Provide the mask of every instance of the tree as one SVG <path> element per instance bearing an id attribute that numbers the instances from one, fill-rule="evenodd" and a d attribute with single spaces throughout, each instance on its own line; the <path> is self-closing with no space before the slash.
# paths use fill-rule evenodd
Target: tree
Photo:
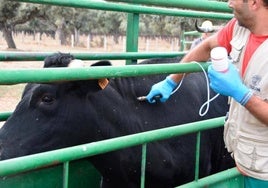
<path id="1" fill-rule="evenodd" d="M 12 31 L 13 31 L 15 26 L 21 24 L 25 23 L 37 16 L 40 16 L 40 10 L 37 5 L 35 6 L 28 4 L 26 8 L 26 4 L 21 3 L 17 2 L 13 2 L 4 0 L 0 0 L 0 29 L 2 30 L 4 38 L 7 42 L 8 48 L 11 48 L 16 49 L 16 46 L 12 35 Z"/>
<path id="2" fill-rule="evenodd" d="M 0 7 L 0 27 L 3 33 L 4 39 L 5 39 L 7 43 L 9 48 L 16 48 L 16 46 L 12 36 L 12 29 L 13 25 L 11 24 L 9 24 L 9 20 L 16 16 L 16 12 L 18 9 L 20 5 L 19 3 L 15 3 L 9 2 L 2 0 L 1 0 Z"/>
<path id="3" fill-rule="evenodd" d="M 126 17 L 124 13 L 113 12 L 109 11 L 101 11 L 103 12 L 98 12 L 97 17 L 98 29 L 101 34 L 108 35 L 113 35 L 114 37 L 114 42 L 117 43 L 118 43 L 118 41 L 119 35 L 123 34 L 122 28 L 123 20 L 127 18 Z M 125 32 L 125 29 L 124 30 Z"/>

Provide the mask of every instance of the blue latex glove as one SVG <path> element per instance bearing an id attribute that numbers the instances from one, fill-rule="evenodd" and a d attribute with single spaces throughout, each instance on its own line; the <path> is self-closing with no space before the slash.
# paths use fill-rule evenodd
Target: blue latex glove
<path id="1" fill-rule="evenodd" d="M 216 92 L 226 96 L 230 96 L 232 97 L 238 102 L 243 105 L 245 105 L 248 101 L 251 96 L 252 96 L 252 92 L 243 84 L 241 78 L 237 69 L 233 64 L 229 64 L 229 69 L 225 72 L 219 72 L 214 70 L 211 64 L 208 68 L 208 76 L 210 80 L 210 87 Z"/>
<path id="2" fill-rule="evenodd" d="M 170 96 L 171 95 L 173 90 L 176 88 L 177 84 L 176 81 L 175 83 L 169 75 L 166 79 L 158 83 L 153 85 L 150 92 L 149 93 L 146 97 L 147 101 L 151 103 L 155 103 L 156 101 L 155 97 L 158 96 L 160 96 L 160 100 L 161 102 L 165 102 Z"/>

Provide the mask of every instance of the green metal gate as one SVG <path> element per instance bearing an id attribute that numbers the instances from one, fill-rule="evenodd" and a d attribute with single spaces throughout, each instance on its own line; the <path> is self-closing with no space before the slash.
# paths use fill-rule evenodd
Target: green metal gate
<path id="1" fill-rule="evenodd" d="M 124 12 L 128 14 L 127 41 L 126 48 L 127 52 L 123 53 L 73 53 L 74 57 L 84 60 L 115 59 L 125 59 L 128 66 L 121 67 L 81 68 L 74 70 L 67 70 L 62 68 L 54 69 L 0 70 L 0 84 L 13 84 L 31 82 L 51 82 L 63 80 L 77 80 L 94 78 L 138 76 L 142 75 L 168 73 L 191 72 L 201 71 L 200 67 L 194 63 L 185 64 L 145 65 L 141 66 L 129 65 L 137 62 L 137 59 L 144 59 L 154 57 L 172 57 L 184 55 L 186 52 L 168 53 L 138 53 L 139 14 L 160 14 L 162 15 L 218 19 L 231 19 L 232 15 L 226 3 L 204 0 L 199 0 L 202 5 L 197 7 L 195 0 L 183 1 L 168 0 L 163 2 L 159 0 L 151 1 L 141 0 L 131 1 L 131 3 L 123 3 L 89 0 L 16 0 L 22 2 L 57 5 L 58 6 L 63 6 Z M 76 188 L 83 187 L 99 188 L 100 176 L 96 169 L 84 158 L 136 145 L 142 145 L 141 178 L 141 188 L 144 187 L 145 178 L 146 144 L 153 141 L 166 139 L 194 132 L 198 132 L 198 141 L 203 130 L 222 126 L 225 117 L 223 117 L 182 125 L 175 125 L 167 128 L 130 135 L 72 147 L 3 161 L 0 161 L 0 188 L 21 187 L 21 188 L 36 187 L 74 187 Z M 243 187 L 243 178 L 235 168 L 201 179 L 198 178 L 199 155 L 196 155 L 196 180 L 180 187 L 209 187 L 213 188 L 224 187 Z M 7 61 L 12 60 L 23 61 L 43 60 L 50 53 L 0 52 L 0 61 Z M 0 115 L 0 121 L 5 121 L 12 112 L 2 112 Z M 163 8 L 163 6 L 170 6 L 180 8 L 186 8 L 195 9 L 196 11 L 190 10 Z M 196 153 L 199 154 L 199 142 L 197 142 Z M 208 64 L 204 62 L 203 67 L 207 68 Z M 199 11 L 201 10 L 210 10 L 215 12 Z"/>

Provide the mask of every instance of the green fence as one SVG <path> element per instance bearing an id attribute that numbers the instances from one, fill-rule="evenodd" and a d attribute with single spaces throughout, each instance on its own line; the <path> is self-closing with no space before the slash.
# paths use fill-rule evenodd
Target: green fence
<path id="1" fill-rule="evenodd" d="M 48 187 L 83 187 L 88 186 L 93 187 L 97 187 L 100 179 L 98 172 L 85 160 L 77 162 L 70 162 L 72 161 L 99 154 L 136 145 L 143 144 L 143 156 L 146 152 L 146 143 L 158 140 L 166 139 L 194 132 L 199 132 L 199 138 L 201 131 L 211 128 L 222 126 L 224 117 L 204 121 L 174 126 L 163 129 L 156 130 L 102 141 L 43 153 L 29 156 L 2 161 L 0 163 L 0 187 L 16 187 L 19 185 L 22 187 L 38 187 L 45 184 Z M 106 77 L 141 76 L 139 75 L 180 72 L 192 72 L 202 70 L 199 66 L 194 63 L 186 64 L 173 64 L 151 65 L 131 65 L 119 67 L 97 67 L 78 69 L 74 70 L 62 68 L 49 69 L 1 70 L 0 75 L 1 84 L 13 84 L 25 82 L 33 82 L 33 80 L 40 82 L 53 82 L 59 80 L 73 80 Z M 198 173 L 195 181 L 183 186 L 186 187 L 203 187 L 208 185 L 213 188 L 227 186 L 237 187 L 241 186 L 242 179 L 236 169 L 230 169 L 228 171 L 198 180 Z M 80 184 L 73 183 L 77 177 L 76 173 L 80 174 L 79 179 Z M 10 113 L 3 113 L 0 117 L 4 120 Z M 196 173 L 198 172 L 198 161 L 199 156 L 197 155 Z M 141 179 L 144 179 L 144 175 L 145 167 L 141 168 L 143 171 Z M 203 65 L 205 69 L 209 65 L 205 63 Z M 145 161 L 141 161 L 141 166 L 145 165 Z M 196 151 L 200 150 L 198 146 Z M 79 76 L 76 75 L 79 71 Z M 199 141 L 196 145 L 199 146 Z M 52 175 L 54 178 L 50 178 Z"/>
<path id="2" fill-rule="evenodd" d="M 70 172 L 69 165 L 70 161 L 100 154 L 124 148 L 143 144 L 143 154 L 146 153 L 146 143 L 154 141 L 167 139 L 195 132 L 200 132 L 212 128 L 222 126 L 225 117 L 220 117 L 212 119 L 181 125 L 177 125 L 166 128 L 115 138 L 92 143 L 42 153 L 8 160 L 2 161 L 0 163 L 0 186 L 3 187 L 9 187 L 10 185 L 14 185 L 18 186 L 18 184 L 23 187 L 29 187 L 29 183 L 24 180 L 38 177 L 39 181 L 31 180 L 30 186 L 37 187 L 40 185 L 53 185 L 61 183 L 62 187 L 68 187 L 70 182 L 75 180 L 67 177 L 73 177 L 76 173 L 78 168 L 86 178 L 84 179 L 80 176 L 82 182 L 86 180 L 89 181 L 82 185 L 82 187 L 90 185 L 92 187 L 97 187 L 96 179 L 99 180 L 98 174 L 91 165 L 85 165 L 86 161 L 82 161 L 84 165 L 79 165 Z M 242 179 L 236 169 L 231 169 L 200 180 L 196 179 L 196 181 L 179 187 L 224 187 L 222 186 L 231 187 L 241 187 Z M 145 175 L 145 162 L 141 161 L 142 174 Z M 64 163 L 62 167 L 58 167 L 60 163 Z M 47 166 L 52 166 L 48 172 Z M 53 175 L 54 176 L 52 180 L 48 178 Z M 43 178 L 48 179 L 47 181 L 42 181 Z M 81 166 L 85 166 L 85 169 L 81 169 Z M 19 183 L 16 179 L 22 180 Z M 146 160 L 144 156 L 142 160 Z M 9 175 L 13 175 L 17 175 L 9 177 Z M 144 179 L 143 175 L 140 179 Z M 196 167 L 198 170 L 198 163 Z M 94 186 L 92 184 L 93 181 Z"/>
<path id="3" fill-rule="evenodd" d="M 137 145 L 143 145 L 142 150 L 143 157 L 141 163 L 141 188 L 144 187 L 145 178 L 146 144 L 153 141 L 166 139 L 194 132 L 198 132 L 198 138 L 200 138 L 201 131 L 212 128 L 222 126 L 224 117 L 181 125 L 174 125 L 170 127 L 101 141 L 48 152 L 8 160 L 0 161 L 0 188 L 11 187 L 65 187 L 90 187 L 95 188 L 99 187 L 100 175 L 88 161 L 83 158 Z M 233 17 L 226 3 L 204 0 L 199 0 L 200 4 L 195 1 L 178 1 L 172 0 L 162 1 L 158 0 L 152 1 L 147 0 L 125 1 L 121 0 L 124 3 L 90 0 L 17 0 L 22 2 L 57 5 L 58 6 L 63 6 L 124 12 L 128 14 L 126 53 L 73 53 L 74 57 L 84 60 L 117 59 L 126 59 L 127 64 L 137 63 L 137 59 L 145 59 L 153 57 L 172 57 L 184 55 L 184 52 L 170 53 L 138 53 L 139 14 L 153 14 L 173 16 L 219 19 L 229 19 Z M 103 67 L 79 68 L 74 70 L 61 68 L 54 69 L 0 70 L 0 85 L 32 82 L 52 82 L 62 80 L 72 80 L 109 77 L 117 77 L 138 76 L 152 74 L 183 72 L 194 72 L 202 70 L 199 66 L 194 63 L 186 64 L 138 65 L 131 65 L 119 67 Z M 196 180 L 180 187 L 209 187 L 213 188 L 224 187 L 242 187 L 243 179 L 235 168 L 198 180 L 198 171 L 199 157 L 197 154 L 196 159 Z M 14 52 L 0 52 L 0 61 L 41 61 L 53 52 L 34 53 Z M 0 121 L 5 121 L 12 112 L 2 112 L 0 115 Z M 170 6 L 182 9 L 169 9 Z M 197 152 L 199 149 L 199 142 L 197 142 Z M 204 68 L 207 68 L 208 64 L 204 63 Z M 193 10 L 186 10 L 181 8 L 187 8 Z M 209 10 L 214 12 L 207 12 Z"/>

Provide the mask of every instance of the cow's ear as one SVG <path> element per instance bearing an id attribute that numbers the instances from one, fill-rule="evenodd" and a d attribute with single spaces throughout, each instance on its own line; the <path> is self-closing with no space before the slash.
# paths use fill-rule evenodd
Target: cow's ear
<path id="1" fill-rule="evenodd" d="M 109 84 L 109 80 L 106 78 L 102 78 L 98 80 L 98 85 L 101 89 L 105 89 L 108 84 Z M 92 66 L 110 66 L 112 65 L 110 61 L 104 60 L 100 61 L 99 61 L 91 65 Z"/>
<path id="2" fill-rule="evenodd" d="M 109 84 L 109 80 L 105 78 L 101 79 L 96 79 L 82 80 L 74 81 L 63 83 L 64 85 L 63 87 L 65 88 L 66 92 L 70 92 L 74 93 L 79 96 L 87 96 L 94 95 L 98 92 L 105 89 Z"/>
<path id="3" fill-rule="evenodd" d="M 91 65 L 92 66 L 111 66 L 112 65 L 110 61 L 106 60 L 101 60 L 103 61 L 99 61 Z"/>

